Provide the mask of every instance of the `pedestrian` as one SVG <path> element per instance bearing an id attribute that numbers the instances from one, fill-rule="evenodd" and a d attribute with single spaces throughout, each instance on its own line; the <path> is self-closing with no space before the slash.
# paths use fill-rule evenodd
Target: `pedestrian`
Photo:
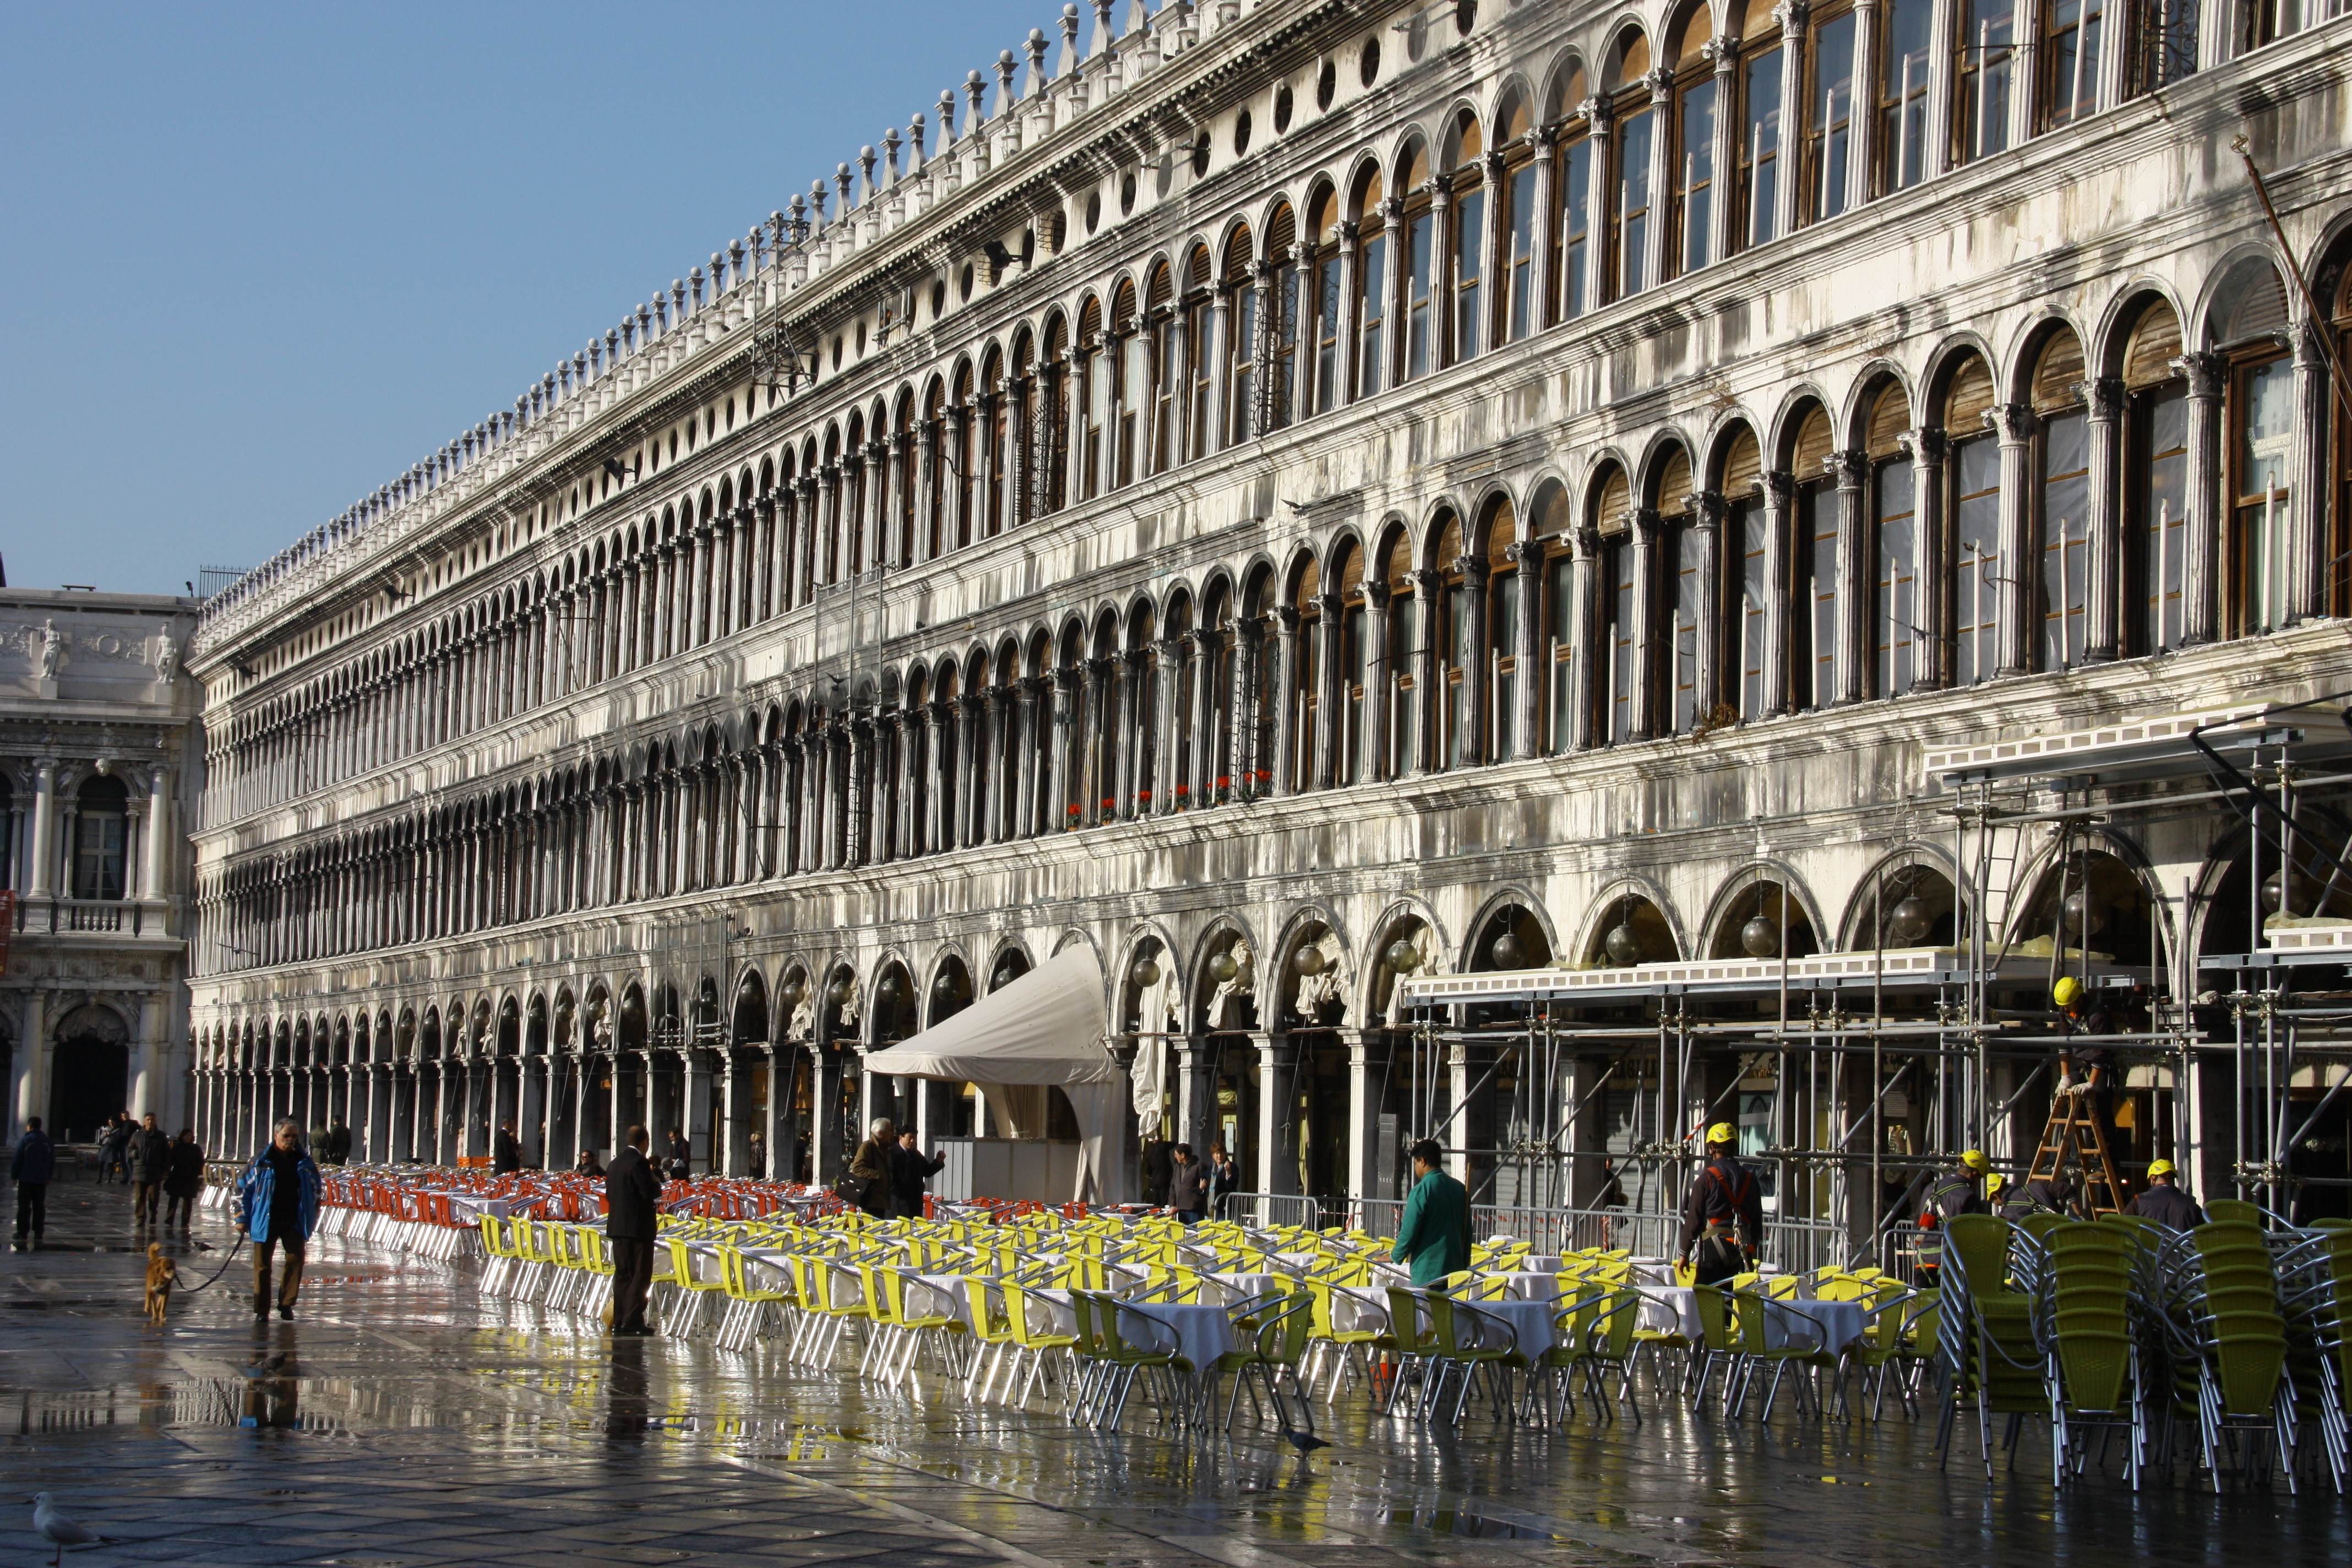
<path id="1" fill-rule="evenodd" d="M 604 1179 L 607 1173 L 605 1168 L 599 1159 L 597 1150 L 590 1146 L 581 1151 L 575 1163 L 574 1174 L 595 1179 Z"/>
<path id="2" fill-rule="evenodd" d="M 856 1149 L 848 1171 L 848 1196 L 858 1208 L 877 1219 L 888 1215 L 895 1189 L 895 1154 L 896 1131 L 890 1120 L 882 1117 L 871 1123 L 869 1137 Z"/>
<path id="3" fill-rule="evenodd" d="M 747 1165 L 750 1179 L 756 1181 L 765 1180 L 767 1168 L 766 1147 L 762 1134 L 754 1131 L 748 1137 Z"/>
<path id="4" fill-rule="evenodd" d="M 131 1139 L 126 1154 L 129 1172 L 133 1186 L 133 1212 L 137 1225 L 151 1226 L 155 1222 L 163 1184 L 169 1174 L 171 1163 L 171 1139 L 161 1129 L 153 1113 L 148 1112 Z"/>
<path id="5" fill-rule="evenodd" d="M 667 1180 L 683 1181 L 690 1178 L 692 1161 L 691 1146 L 679 1128 L 673 1127 L 668 1135 L 662 1173 Z"/>
<path id="6" fill-rule="evenodd" d="M 1167 1193 L 1172 1172 L 1172 1143 L 1156 1135 L 1143 1145 L 1139 1156 L 1139 1168 L 1143 1203 L 1153 1207 L 1167 1206 Z"/>
<path id="7" fill-rule="evenodd" d="M 194 1204 L 204 1189 L 204 1150 L 195 1140 L 193 1129 L 184 1129 L 172 1146 L 169 1168 L 164 1184 L 166 1226 L 175 1222 L 184 1230 L 191 1225 Z"/>
<path id="8" fill-rule="evenodd" d="M 1941 1263 L 1942 1243 L 1938 1233 L 1947 1228 L 1952 1219 L 1962 1215 L 1990 1214 L 1991 1210 L 1979 1180 L 1990 1167 L 1986 1154 L 1974 1149 L 1961 1152 L 1959 1171 L 1948 1173 L 1932 1185 L 1917 1224 L 1926 1234 L 1921 1237 L 1918 1261 L 1925 1285 L 1935 1286 Z"/>
<path id="9" fill-rule="evenodd" d="M 1468 1267 L 1471 1248 L 1468 1195 L 1462 1183 L 1442 1169 L 1443 1150 L 1435 1140 L 1424 1138 L 1412 1144 L 1409 1152 L 1414 1180 L 1405 1205 L 1391 1256 L 1394 1262 L 1410 1261 L 1412 1281 L 1417 1288 L 1436 1285 Z"/>
<path id="10" fill-rule="evenodd" d="M 1694 1284 L 1720 1284 L 1753 1268 L 1762 1235 L 1761 1193 L 1755 1176 L 1736 1157 L 1737 1135 L 1730 1124 L 1718 1122 L 1706 1131 L 1707 1161 L 1692 1185 L 1685 1203 L 1676 1261 L 1695 1263 Z"/>
<path id="11" fill-rule="evenodd" d="M 1213 1142 L 1210 1158 L 1209 1184 L 1210 1215 L 1223 1218 L 1230 1195 L 1241 1188 L 1241 1174 L 1239 1169 L 1221 1142 Z"/>
<path id="12" fill-rule="evenodd" d="M 523 1157 L 513 1118 L 509 1117 L 501 1121 L 493 1142 L 493 1172 L 501 1174 L 519 1173 L 522 1169 Z"/>
<path id="13" fill-rule="evenodd" d="M 895 1217 L 925 1218 L 928 1180 L 946 1165 L 945 1156 L 927 1155 L 919 1149 L 917 1131 L 910 1127 L 900 1133 L 893 1155 L 893 1214 Z"/>
<path id="14" fill-rule="evenodd" d="M 339 1166 L 345 1164 L 349 1159 L 352 1142 L 352 1131 L 340 1116 L 331 1118 L 320 1152 L 320 1157 L 325 1163 Z"/>
<path id="15" fill-rule="evenodd" d="M 611 1310 L 612 1331 L 617 1336 L 642 1336 L 650 1332 L 646 1321 L 646 1300 L 653 1271 L 662 1183 L 646 1157 L 650 1137 L 643 1124 L 628 1127 L 624 1146 L 617 1150 L 606 1176 L 606 1234 L 614 1269 Z"/>
<path id="16" fill-rule="evenodd" d="M 317 1162 L 323 1163 L 328 1159 L 327 1151 L 331 1142 L 329 1127 L 324 1121 L 310 1130 L 305 1141 L 306 1146 Z"/>
<path id="17" fill-rule="evenodd" d="M 1181 1223 L 1188 1226 L 1200 1223 L 1205 1213 L 1208 1173 L 1188 1142 L 1177 1142 L 1171 1148 L 1171 1166 L 1165 1205 Z"/>
<path id="18" fill-rule="evenodd" d="M 46 1191 L 55 1173 L 54 1145 L 43 1131 L 42 1118 L 27 1117 L 25 1133 L 16 1143 L 11 1158 L 10 1177 L 16 1186 L 16 1206 L 13 1245 L 16 1250 L 39 1250 L 46 1224 Z"/>
<path id="19" fill-rule="evenodd" d="M 254 1245 L 254 1315 L 265 1319 L 270 1308 L 273 1255 L 282 1247 L 287 1262 L 275 1296 L 280 1319 L 291 1321 L 303 1268 L 308 1239 L 316 1225 L 321 1180 L 318 1168 L 301 1145 L 298 1123 L 288 1118 L 279 1121 L 270 1142 L 256 1155 L 241 1175 L 237 1186 L 243 1222 Z"/>
<path id="20" fill-rule="evenodd" d="M 2176 1167 L 2171 1161 L 2160 1158 L 2150 1163 L 2147 1172 L 2148 1186 L 2126 1204 L 2125 1213 L 2146 1217 L 2174 1231 L 2191 1229 L 2206 1223 L 2208 1217 L 2198 1202 L 2178 1187 Z"/>
<path id="21" fill-rule="evenodd" d="M 100 1162 L 99 1182 L 103 1184 L 119 1173 L 128 1182 L 127 1148 L 134 1125 L 125 1110 L 109 1121 L 99 1137 Z"/>

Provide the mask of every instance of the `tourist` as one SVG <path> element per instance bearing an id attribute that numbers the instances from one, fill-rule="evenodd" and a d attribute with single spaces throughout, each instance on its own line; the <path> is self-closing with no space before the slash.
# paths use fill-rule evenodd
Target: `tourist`
<path id="1" fill-rule="evenodd" d="M 607 1173 L 598 1156 L 598 1151 L 592 1147 L 582 1149 L 575 1162 L 574 1173 L 588 1178 L 604 1179 Z"/>
<path id="2" fill-rule="evenodd" d="M 43 1131 L 43 1121 L 37 1116 L 26 1119 L 26 1131 L 12 1153 L 9 1176 L 16 1185 L 16 1207 L 13 1246 L 17 1251 L 39 1249 L 46 1223 L 46 1191 L 55 1173 L 54 1145 Z"/>
<path id="3" fill-rule="evenodd" d="M 1686 1199 L 1676 1260 L 1695 1262 L 1694 1284 L 1719 1284 L 1752 1269 L 1762 1237 L 1761 1192 L 1756 1178 L 1736 1157 L 1737 1133 L 1728 1123 L 1717 1122 L 1706 1131 L 1707 1162 L 1693 1184 Z"/>
<path id="4" fill-rule="evenodd" d="M 2147 1172 L 2148 1187 L 2127 1202 L 2124 1213 L 2151 1219 L 2158 1224 L 2176 1231 L 2190 1229 L 2205 1224 L 2208 1217 L 2200 1205 L 2176 1184 L 2176 1167 L 2170 1160 L 2158 1159 L 2150 1163 Z"/>
<path id="5" fill-rule="evenodd" d="M 1205 1213 L 1207 1173 L 1189 1143 L 1178 1142 L 1171 1148 L 1171 1162 L 1165 1205 L 1181 1223 L 1189 1226 L 1201 1222 Z"/>
<path id="6" fill-rule="evenodd" d="M 642 1336 L 650 1332 L 645 1316 L 653 1268 L 662 1184 L 646 1158 L 650 1138 L 644 1125 L 629 1126 L 624 1146 L 616 1152 L 606 1178 L 606 1236 L 614 1270 L 611 1310 L 612 1331 L 617 1336 Z"/>
<path id="7" fill-rule="evenodd" d="M 1405 1206 L 1391 1256 L 1393 1261 L 1410 1262 L 1412 1281 L 1417 1288 L 1436 1285 L 1468 1267 L 1471 1243 L 1468 1196 L 1464 1184 L 1442 1169 L 1443 1152 L 1434 1139 L 1422 1139 L 1410 1148 L 1414 1181 Z"/>
<path id="8" fill-rule="evenodd" d="M 1229 1195 L 1241 1189 L 1241 1173 L 1221 1141 L 1212 1143 L 1209 1176 L 1209 1191 L 1210 1215 L 1224 1218 Z"/>
<path id="9" fill-rule="evenodd" d="M 133 1187 L 133 1210 L 135 1221 L 142 1226 L 152 1226 L 155 1221 L 163 1187 L 171 1167 L 171 1140 L 161 1129 L 153 1113 L 148 1112 L 128 1143 L 127 1166 Z"/>
<path id="10" fill-rule="evenodd" d="M 684 1136 L 681 1129 L 673 1127 L 667 1137 L 666 1154 L 663 1165 L 663 1173 L 668 1180 L 684 1181 L 690 1178 L 692 1161 L 691 1145 Z"/>
<path id="11" fill-rule="evenodd" d="M 254 1315 L 265 1319 L 270 1308 L 273 1255 L 282 1247 L 287 1260 L 276 1296 L 279 1318 L 291 1321 L 304 1264 L 307 1242 L 316 1225 L 321 1184 L 318 1168 L 301 1146 L 298 1123 L 289 1119 L 279 1121 L 270 1143 L 256 1155 L 239 1178 L 237 1188 L 242 1220 L 254 1245 Z"/>
<path id="12" fill-rule="evenodd" d="M 203 1191 L 205 1151 L 196 1141 L 193 1129 L 184 1129 L 172 1146 L 169 1167 L 163 1187 L 166 1201 L 165 1224 L 176 1223 L 184 1230 L 192 1223 L 193 1205 Z"/>
<path id="13" fill-rule="evenodd" d="M 321 1163 L 341 1166 L 347 1162 L 351 1152 L 352 1138 L 351 1131 L 340 1116 L 331 1117 L 323 1137 L 313 1148 Z"/>
<path id="14" fill-rule="evenodd" d="M 104 1184 L 119 1173 L 128 1182 L 127 1148 L 134 1125 L 125 1110 L 110 1120 L 100 1132 L 98 1142 L 100 1160 L 98 1182 Z"/>
<path id="15" fill-rule="evenodd" d="M 509 1117 L 501 1121 L 493 1142 L 493 1172 L 499 1174 L 520 1173 L 523 1163 L 522 1149 L 518 1137 L 514 1120 Z"/>
<path id="16" fill-rule="evenodd" d="M 765 1141 L 761 1133 L 753 1131 L 748 1137 L 747 1167 L 750 1179 L 759 1181 L 766 1179 L 767 1164 Z"/>
<path id="17" fill-rule="evenodd" d="M 898 1217 L 925 1218 L 928 1180 L 946 1165 L 945 1156 L 927 1155 L 919 1148 L 918 1132 L 911 1127 L 901 1132 L 893 1152 L 893 1215 Z"/>
<path id="18" fill-rule="evenodd" d="M 888 1215 L 894 1194 L 896 1162 L 894 1148 L 897 1131 L 889 1119 L 880 1118 L 872 1122 L 867 1139 L 856 1149 L 848 1170 L 846 1196 L 864 1212 L 878 1219 Z"/>

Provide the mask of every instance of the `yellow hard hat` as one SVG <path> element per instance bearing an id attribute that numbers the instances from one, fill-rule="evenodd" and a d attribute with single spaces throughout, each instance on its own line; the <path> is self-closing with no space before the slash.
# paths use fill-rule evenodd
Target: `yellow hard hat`
<path id="1" fill-rule="evenodd" d="M 1960 1163 L 1969 1171 L 1981 1174 L 1988 1169 L 1989 1162 L 1982 1151 L 1971 1149 L 1963 1152 L 1959 1156 Z"/>
<path id="2" fill-rule="evenodd" d="M 2062 976 L 2053 986 L 2053 999 L 2058 1005 L 2064 1006 L 2072 1004 L 2083 994 L 2083 986 L 2074 976 Z"/>
<path id="3" fill-rule="evenodd" d="M 1729 1123 L 1717 1122 L 1707 1129 L 1705 1137 L 1706 1143 L 1711 1146 L 1720 1144 L 1728 1145 L 1737 1143 L 1737 1134 Z"/>
<path id="4" fill-rule="evenodd" d="M 1995 1171 L 1986 1177 L 1986 1194 L 1989 1198 L 1997 1196 L 2005 1190 L 2008 1184 L 2007 1177 Z"/>
<path id="5" fill-rule="evenodd" d="M 2171 1161 L 2160 1158 L 2149 1163 L 2146 1174 L 2151 1179 L 2175 1173 L 2176 1166 Z"/>

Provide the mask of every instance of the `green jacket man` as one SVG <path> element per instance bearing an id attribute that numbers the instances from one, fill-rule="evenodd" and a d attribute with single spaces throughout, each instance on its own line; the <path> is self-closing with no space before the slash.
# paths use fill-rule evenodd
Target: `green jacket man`
<path id="1" fill-rule="evenodd" d="M 1415 1181 L 1408 1198 L 1392 1254 L 1393 1261 L 1411 1261 L 1412 1283 L 1417 1287 L 1439 1284 L 1450 1274 L 1467 1268 L 1471 1249 L 1469 1206 L 1465 1187 L 1441 1168 L 1443 1151 L 1434 1140 L 1425 1139 L 1414 1143 L 1410 1151 Z"/>

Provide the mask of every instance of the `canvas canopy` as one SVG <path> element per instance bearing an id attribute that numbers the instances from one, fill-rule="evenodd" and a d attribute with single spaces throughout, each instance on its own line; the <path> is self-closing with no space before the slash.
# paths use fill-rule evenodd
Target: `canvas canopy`
<path id="1" fill-rule="evenodd" d="M 1076 1199 L 1107 1202 L 1110 1174 L 1106 1164 L 1118 1116 L 1129 1094 L 1125 1076 L 1106 1049 L 1107 1025 L 1103 971 L 1091 950 L 1079 942 L 941 1023 L 866 1058 L 866 1072 L 973 1084 L 986 1099 L 992 1116 L 1015 1138 L 1043 1138 L 1047 1088 L 1060 1088 L 1072 1108 L 1081 1134 Z"/>

